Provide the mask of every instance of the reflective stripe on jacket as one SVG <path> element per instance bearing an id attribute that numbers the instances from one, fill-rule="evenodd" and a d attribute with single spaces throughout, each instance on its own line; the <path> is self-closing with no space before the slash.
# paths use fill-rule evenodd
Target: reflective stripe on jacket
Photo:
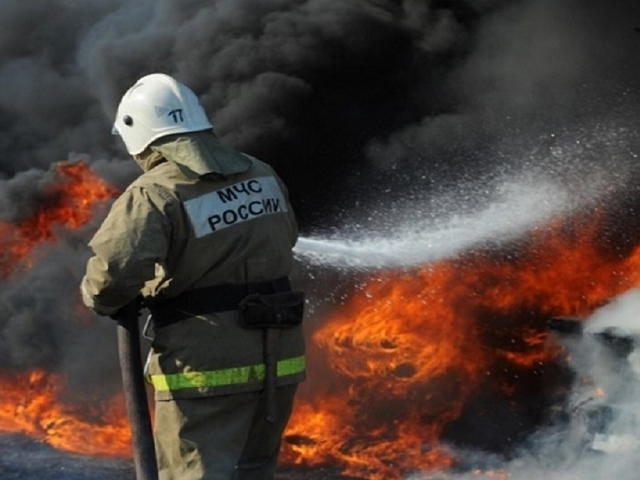
<path id="1" fill-rule="evenodd" d="M 157 392 L 164 392 L 188 389 L 217 388 L 250 383 L 256 381 L 262 382 L 265 377 L 266 365 L 262 364 L 208 371 L 191 371 L 180 373 L 151 375 L 150 380 Z M 277 361 L 277 377 L 282 378 L 303 373 L 305 369 L 305 356 L 300 356 Z"/>

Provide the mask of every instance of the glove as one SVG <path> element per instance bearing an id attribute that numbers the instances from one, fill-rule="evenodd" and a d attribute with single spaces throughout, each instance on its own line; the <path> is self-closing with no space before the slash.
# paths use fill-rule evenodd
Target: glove
<path id="1" fill-rule="evenodd" d="M 136 298 L 124 306 L 114 313 L 108 316 L 112 319 L 122 323 L 137 322 L 140 315 L 141 311 L 144 306 L 143 298 L 141 296 L 137 296 Z"/>

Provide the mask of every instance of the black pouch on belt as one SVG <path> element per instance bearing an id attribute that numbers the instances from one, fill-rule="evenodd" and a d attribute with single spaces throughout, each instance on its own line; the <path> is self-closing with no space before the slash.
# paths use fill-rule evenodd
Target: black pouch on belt
<path id="1" fill-rule="evenodd" d="M 245 328 L 289 328 L 297 326 L 301 324 L 303 319 L 305 297 L 304 292 L 298 291 L 287 291 L 270 294 L 251 294 L 244 298 L 238 306 L 239 313 L 240 325 Z"/>

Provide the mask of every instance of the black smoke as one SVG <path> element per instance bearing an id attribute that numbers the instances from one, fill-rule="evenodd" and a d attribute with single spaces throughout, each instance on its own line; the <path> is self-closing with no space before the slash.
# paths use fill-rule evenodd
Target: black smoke
<path id="1" fill-rule="evenodd" d="M 68 0 L 23 2 L 8 0 L 2 4 L 0 48 L 0 170 L 7 178 L 31 167 L 42 168 L 75 152 L 99 159 L 127 159 L 123 150 L 108 128 L 121 94 L 140 76 L 157 71 L 173 74 L 200 94 L 221 138 L 274 164 L 289 183 L 304 226 L 327 227 L 352 199 L 370 196 L 372 182 L 387 182 L 390 174 L 414 189 L 456 182 L 502 162 L 510 166 L 517 161 L 506 149 L 523 141 L 533 144 L 545 137 L 610 114 L 613 107 L 629 111 L 637 101 L 639 8 L 636 2 L 626 1 L 603 7 L 600 1 L 503 0 L 369 1 L 318 0 L 218 1 L 124 1 L 83 2 Z M 415 186 L 415 176 L 425 176 L 424 185 Z"/>

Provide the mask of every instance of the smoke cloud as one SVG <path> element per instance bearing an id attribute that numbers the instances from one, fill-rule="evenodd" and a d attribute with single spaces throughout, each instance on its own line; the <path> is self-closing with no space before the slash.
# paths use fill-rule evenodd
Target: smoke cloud
<path id="1" fill-rule="evenodd" d="M 586 480 L 614 477 L 624 479 L 635 478 L 640 463 L 637 454 L 640 443 L 638 438 L 640 411 L 639 392 L 640 367 L 638 350 L 640 335 L 637 319 L 630 321 L 640 306 L 640 298 L 637 290 L 632 290 L 599 309 L 585 321 L 583 335 L 566 338 L 560 342 L 568 349 L 571 367 L 575 375 L 572 390 L 566 406 L 566 417 L 558 424 L 547 426 L 532 436 L 509 461 L 476 452 L 465 452 L 471 464 L 482 465 L 488 471 L 496 470 L 509 473 L 511 479 L 541 480 L 548 478 L 565 480 L 578 478 Z M 478 478 L 475 474 L 452 475 L 455 480 Z M 409 477 L 416 480 L 421 476 Z"/>

